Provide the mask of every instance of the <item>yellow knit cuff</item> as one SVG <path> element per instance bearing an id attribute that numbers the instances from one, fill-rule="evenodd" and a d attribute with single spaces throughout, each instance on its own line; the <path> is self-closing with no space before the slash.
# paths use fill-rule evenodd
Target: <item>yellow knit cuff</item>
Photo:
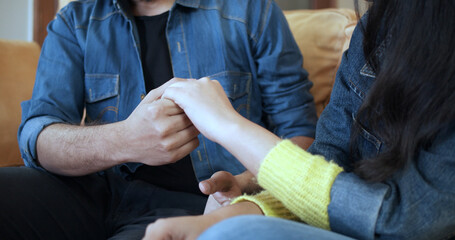
<path id="1" fill-rule="evenodd" d="M 266 190 L 265 190 L 255 195 L 243 195 L 236 198 L 230 203 L 233 204 L 240 202 L 249 201 L 255 203 L 262 211 L 264 215 L 268 216 L 284 218 L 290 220 L 299 220 L 299 218 L 287 209 L 283 205 L 280 201 L 275 198 Z"/>
<path id="2" fill-rule="evenodd" d="M 260 168 L 258 176 L 258 181 L 261 186 L 272 194 L 288 209 L 303 221 L 314 226 L 326 229 L 330 229 L 328 213 L 328 206 L 330 202 L 330 194 L 331 188 L 336 177 L 343 169 L 333 162 L 328 162 L 321 156 L 312 155 L 294 144 L 288 140 L 283 140 L 268 153 Z"/>

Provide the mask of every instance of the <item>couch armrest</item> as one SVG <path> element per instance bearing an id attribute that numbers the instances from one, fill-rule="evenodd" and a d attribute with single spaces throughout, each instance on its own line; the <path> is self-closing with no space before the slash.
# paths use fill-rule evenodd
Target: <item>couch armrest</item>
<path id="1" fill-rule="evenodd" d="M 0 155 L 0 167 L 11 166 L 16 166 L 23 165 L 17 141 L 17 131 L 21 121 L 21 110 L 20 103 L 31 98 L 40 51 L 38 44 L 31 42 L 4 40 L 0 39 Z"/>

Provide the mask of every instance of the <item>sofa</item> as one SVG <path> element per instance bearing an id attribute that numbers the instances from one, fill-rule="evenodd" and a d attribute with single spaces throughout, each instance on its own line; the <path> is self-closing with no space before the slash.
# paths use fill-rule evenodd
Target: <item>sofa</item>
<path id="1" fill-rule="evenodd" d="M 40 48 L 38 44 L 31 42 L 4 40 L 0 39 L 0 167 L 11 166 L 18 166 L 23 165 L 20 155 L 17 139 L 17 132 L 21 118 L 21 113 L 20 102 L 25 100 L 31 98 L 34 82 L 36 69 L 40 52 Z"/>
<path id="2" fill-rule="evenodd" d="M 351 35 L 357 21 L 355 11 L 348 9 L 325 9 L 321 10 L 293 10 L 284 12 L 297 43 L 304 57 L 303 67 L 309 72 L 309 79 L 314 83 L 311 92 L 314 97 L 318 116 L 320 114 L 328 102 L 338 66 L 341 60 L 342 53 L 347 49 Z M 20 123 L 21 115 L 20 102 L 31 98 L 40 47 L 35 43 L 4 40 L 0 40 L 0 155 L 0 167 L 23 165 L 20 155 L 17 140 L 17 131 Z"/>

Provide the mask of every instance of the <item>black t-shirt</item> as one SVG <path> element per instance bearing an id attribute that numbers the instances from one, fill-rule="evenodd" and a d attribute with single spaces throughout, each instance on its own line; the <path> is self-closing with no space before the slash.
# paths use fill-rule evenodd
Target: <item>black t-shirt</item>
<path id="1" fill-rule="evenodd" d="M 141 16 L 135 17 L 135 20 L 140 40 L 142 68 L 143 69 L 145 84 L 147 92 L 161 85 L 169 80 L 173 77 L 172 64 L 171 66 L 170 54 L 165 33 L 169 11 L 156 16 Z M 202 194 L 199 189 L 189 154 L 176 163 L 160 166 L 148 166 L 144 165 L 138 168 L 132 178 L 139 179 L 152 183 L 157 186 L 170 190 L 177 191 L 181 191 Z"/>

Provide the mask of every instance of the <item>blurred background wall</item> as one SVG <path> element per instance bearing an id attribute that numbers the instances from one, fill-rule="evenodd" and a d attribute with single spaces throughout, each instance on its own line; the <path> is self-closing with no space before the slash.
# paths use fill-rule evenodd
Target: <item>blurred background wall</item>
<path id="1" fill-rule="evenodd" d="M 66 5 L 71 0 L 0 0 L 0 38 L 4 39 L 8 39 L 28 41 L 36 41 L 41 45 L 46 35 L 46 27 L 49 21 L 51 21 L 55 15 L 55 12 L 62 6 Z M 275 0 L 280 7 L 284 10 L 320 8 L 332 7 L 339 8 L 353 8 L 354 4 L 353 5 L 354 0 Z"/>
<path id="2" fill-rule="evenodd" d="M 28 41 L 33 41 L 33 0 L 0 0 L 0 38 L 5 39 L 14 39 Z"/>

